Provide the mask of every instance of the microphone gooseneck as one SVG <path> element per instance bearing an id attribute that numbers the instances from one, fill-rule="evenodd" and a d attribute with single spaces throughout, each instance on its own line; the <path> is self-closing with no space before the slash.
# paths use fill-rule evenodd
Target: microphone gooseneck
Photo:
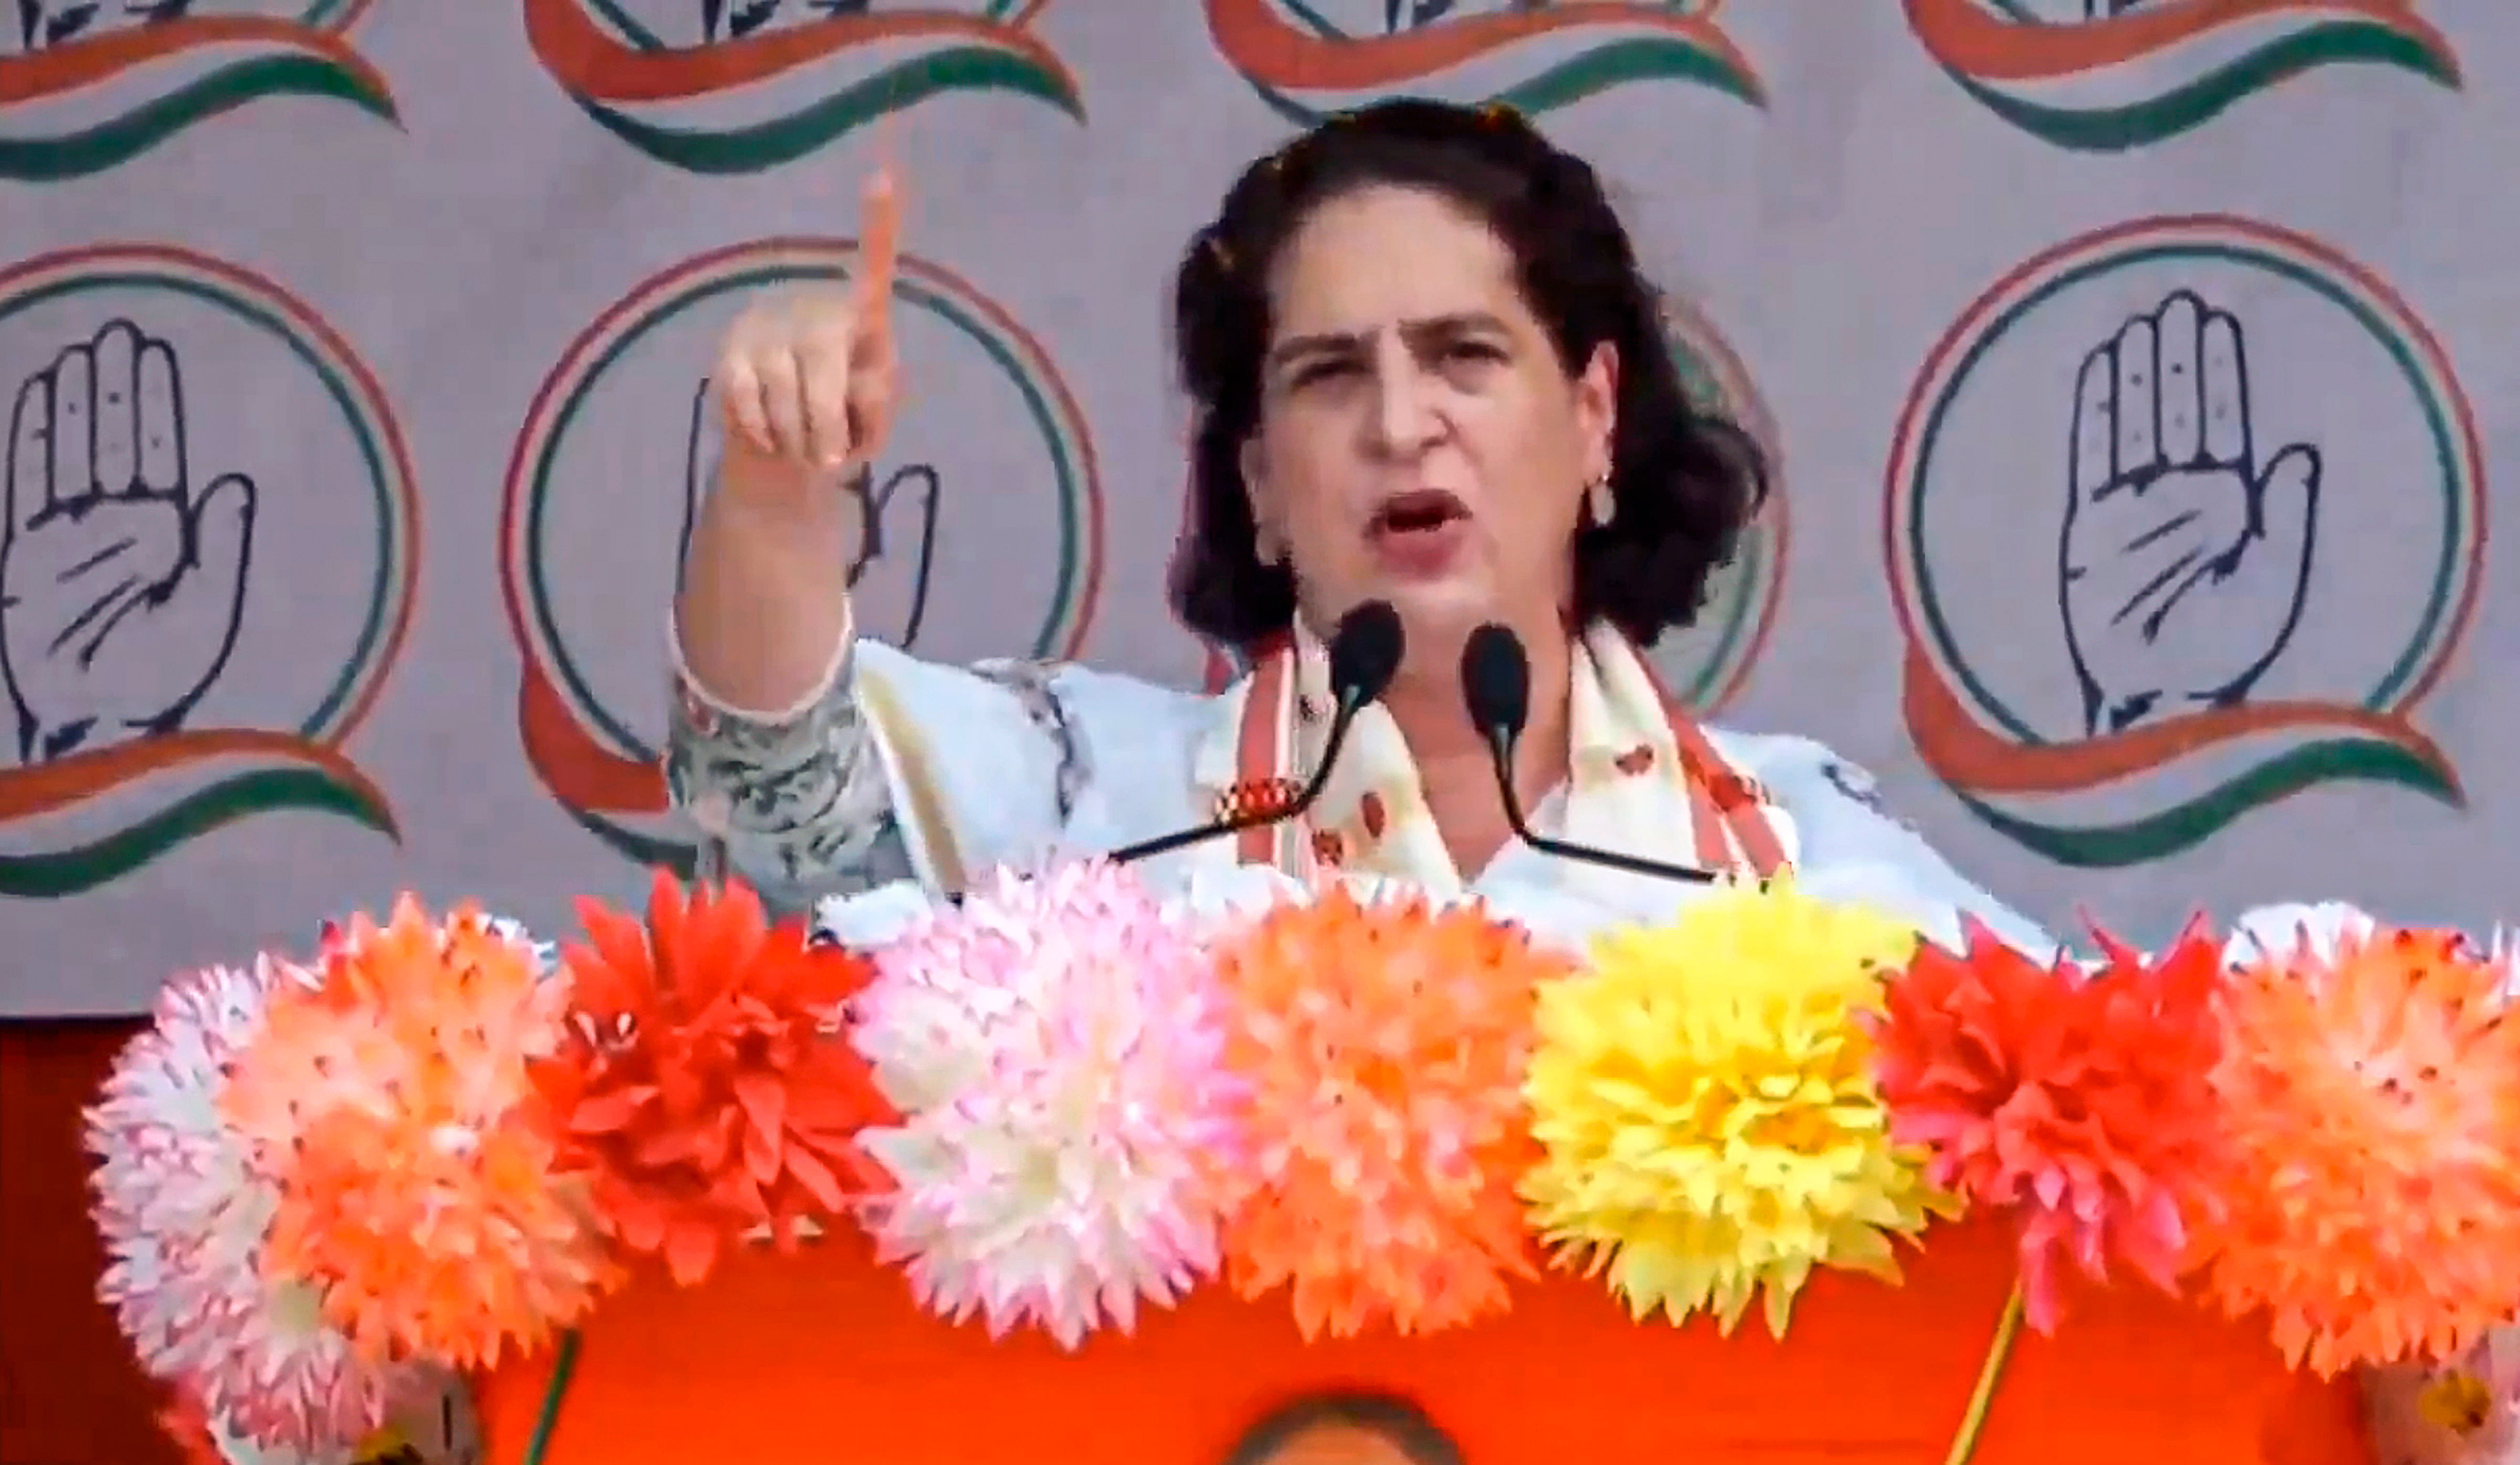
<path id="1" fill-rule="evenodd" d="M 1538 834 L 1529 825 L 1514 783 L 1514 753 L 1526 726 L 1530 696 L 1530 666 L 1526 650 L 1512 630 L 1493 622 L 1474 629 L 1463 645 L 1461 673 L 1465 711 L 1488 745 L 1508 828 L 1521 841 L 1542 853 L 1638 875 L 1692 884 L 1711 884 L 1719 878 L 1715 871 L 1651 860 L 1615 851 L 1577 845 Z"/>
<path id="2" fill-rule="evenodd" d="M 1319 801 L 1356 717 L 1387 689 L 1405 653 L 1405 631 L 1396 609 L 1387 601 L 1370 599 L 1343 616 L 1328 646 L 1328 672 L 1335 703 L 1326 734 L 1320 762 L 1292 801 L 1234 813 L 1209 822 L 1122 847 L 1106 857 L 1116 864 L 1128 865 L 1208 840 L 1297 819 Z"/>

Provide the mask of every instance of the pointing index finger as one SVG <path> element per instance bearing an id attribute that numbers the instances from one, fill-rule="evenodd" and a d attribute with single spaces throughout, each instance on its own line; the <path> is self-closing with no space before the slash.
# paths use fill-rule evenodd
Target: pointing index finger
<path id="1" fill-rule="evenodd" d="M 898 261 L 901 207 L 898 185 L 888 163 L 878 170 L 865 189 L 859 269 L 857 275 L 857 319 L 862 339 L 880 343 L 888 333 L 890 297 Z"/>
<path id="2" fill-rule="evenodd" d="M 863 192 L 859 269 L 857 273 L 855 317 L 861 341 L 880 355 L 889 349 L 889 304 L 897 266 L 901 226 L 901 191 L 894 161 L 894 114 L 887 112 L 878 122 L 876 143 L 877 165 Z"/>

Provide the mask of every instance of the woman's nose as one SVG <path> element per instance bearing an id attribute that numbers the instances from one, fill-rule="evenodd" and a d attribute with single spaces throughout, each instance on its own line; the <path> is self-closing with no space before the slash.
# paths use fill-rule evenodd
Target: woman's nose
<path id="1" fill-rule="evenodd" d="M 1434 408 L 1429 382 L 1416 361 L 1403 354 L 1397 360 L 1387 359 L 1377 362 L 1375 412 L 1376 444 L 1389 453 L 1405 456 L 1423 450 L 1440 433 L 1440 422 Z"/>

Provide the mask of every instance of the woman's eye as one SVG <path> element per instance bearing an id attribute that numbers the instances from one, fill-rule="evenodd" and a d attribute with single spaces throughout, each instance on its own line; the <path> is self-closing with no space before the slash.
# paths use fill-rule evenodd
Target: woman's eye
<path id="1" fill-rule="evenodd" d="M 1328 361 L 1309 365 L 1301 369 L 1295 374 L 1293 384 L 1299 387 L 1320 382 L 1332 380 L 1353 375 L 1356 369 L 1355 363 L 1340 361 Z"/>
<path id="2" fill-rule="evenodd" d="M 1447 360 L 1458 362 L 1491 363 L 1503 360 L 1504 353 L 1493 344 L 1482 341 L 1460 341 L 1448 346 L 1445 353 Z"/>

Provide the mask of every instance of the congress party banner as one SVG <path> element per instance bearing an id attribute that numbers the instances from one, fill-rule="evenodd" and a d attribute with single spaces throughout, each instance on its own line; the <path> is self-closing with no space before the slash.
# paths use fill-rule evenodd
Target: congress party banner
<path id="1" fill-rule="evenodd" d="M 869 489 L 852 585 L 864 630 L 927 657 L 1074 659 L 1187 687 L 1234 675 L 1165 611 L 1161 589 L 1183 518 L 1184 422 L 1161 331 L 1170 268 L 1236 170 L 1315 120 L 1398 93 L 1515 106 L 1599 165 L 1670 296 L 1668 344 L 1691 390 L 1770 448 L 1778 491 L 1693 626 L 1654 649 L 1667 684 L 1721 727 L 1819 738 L 1839 791 L 1902 818 L 1983 885 L 2064 932 L 2087 910 L 2138 937 L 2273 899 L 2346 898 L 2409 921 L 2509 918 L 2520 861 L 2520 767 L 2498 746 L 2520 707 L 2497 652 L 2520 649 L 2520 584 L 2491 531 L 2514 512 L 2520 400 L 2507 161 L 2520 147 L 2520 12 L 2439 0 L 1915 0 L 1817 10 L 1766 0 L 510 0 L 452 9 L 336 0 L 22 0 L 0 17 L 0 1012 L 134 1011 L 172 970 L 307 943 L 319 921 L 412 890 L 559 926 L 579 893 L 635 894 L 647 866 L 689 866 L 694 834 L 664 799 L 665 614 L 716 444 L 706 377 L 718 334 L 760 292 L 853 276 L 858 186 L 885 140 L 913 200 L 897 294 L 907 405 Z"/>

